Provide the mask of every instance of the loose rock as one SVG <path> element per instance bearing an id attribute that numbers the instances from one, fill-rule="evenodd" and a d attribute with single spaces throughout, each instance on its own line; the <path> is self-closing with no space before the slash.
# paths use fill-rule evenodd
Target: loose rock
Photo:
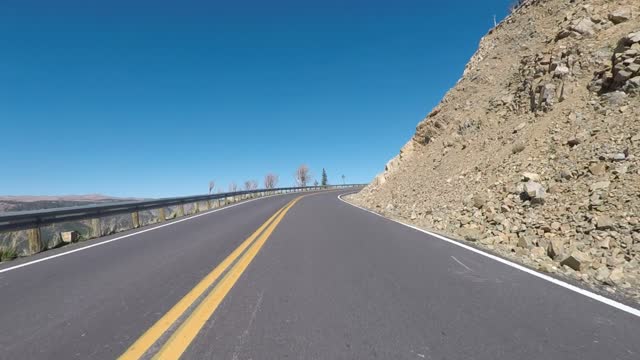
<path id="1" fill-rule="evenodd" d="M 591 257 L 587 254 L 577 250 L 574 250 L 570 255 L 570 256 L 561 261 L 561 265 L 565 265 L 576 271 L 584 270 L 589 266 L 591 261 Z"/>
<path id="2" fill-rule="evenodd" d="M 627 21 L 631 19 L 631 9 L 627 7 L 623 7 L 616 10 L 612 12 L 608 15 L 608 19 L 615 24 L 619 24 L 623 22 Z"/>
<path id="3" fill-rule="evenodd" d="M 481 230 L 473 228 L 463 228 L 458 231 L 459 235 L 463 237 L 465 240 L 470 241 L 476 241 L 480 240 L 483 234 Z"/>

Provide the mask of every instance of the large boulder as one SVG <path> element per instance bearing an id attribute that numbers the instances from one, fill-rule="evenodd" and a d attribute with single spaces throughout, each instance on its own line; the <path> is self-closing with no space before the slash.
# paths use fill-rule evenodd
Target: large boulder
<path id="1" fill-rule="evenodd" d="M 477 241 L 481 239 L 483 235 L 483 231 L 479 229 L 475 228 L 462 228 L 458 230 L 458 234 L 463 238 L 468 241 Z"/>
<path id="2" fill-rule="evenodd" d="M 586 253 L 582 252 L 578 250 L 574 250 L 568 257 L 561 261 L 561 265 L 565 265 L 571 268 L 576 271 L 583 271 L 588 268 L 592 260 L 590 256 Z"/>
<path id="3" fill-rule="evenodd" d="M 546 192 L 544 187 L 540 183 L 533 181 L 529 181 L 525 183 L 521 183 L 517 188 L 518 193 L 519 192 L 522 199 L 525 200 L 529 200 L 532 202 L 543 202 L 546 196 Z"/>
<path id="4" fill-rule="evenodd" d="M 564 241 L 560 238 L 552 238 L 549 242 L 547 248 L 547 254 L 550 258 L 555 259 L 561 257 L 562 257 L 564 250 Z"/>
<path id="5" fill-rule="evenodd" d="M 624 42 L 630 45 L 634 43 L 640 43 L 640 31 L 637 31 L 629 34 L 625 37 Z"/>
<path id="6" fill-rule="evenodd" d="M 617 267 L 612 270 L 607 280 L 608 280 L 607 283 L 614 285 L 618 285 L 623 281 L 624 277 L 624 272 L 622 267 Z"/>
<path id="7" fill-rule="evenodd" d="M 609 216 L 607 215 L 599 215 L 596 224 L 596 228 L 599 230 L 607 230 L 613 228 L 615 224 L 614 220 Z"/>
<path id="8" fill-rule="evenodd" d="M 617 24 L 630 20 L 632 16 L 631 9 L 627 7 L 622 7 L 615 10 L 608 15 L 608 19 L 615 24 Z"/>
<path id="9" fill-rule="evenodd" d="M 589 35 L 593 35 L 595 31 L 594 30 L 594 25 L 595 25 L 591 20 L 591 19 L 585 17 L 585 18 L 580 19 L 573 22 L 570 29 L 582 35 L 588 36 Z"/>

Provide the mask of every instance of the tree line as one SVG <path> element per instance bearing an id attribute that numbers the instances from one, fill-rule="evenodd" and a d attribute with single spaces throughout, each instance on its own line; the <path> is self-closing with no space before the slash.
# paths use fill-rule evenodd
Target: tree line
<path id="1" fill-rule="evenodd" d="M 314 186 L 329 186 L 327 171 L 323 167 L 320 183 L 314 179 L 308 166 L 302 163 L 296 170 L 294 174 L 294 178 L 295 182 L 298 187 L 306 187 L 313 181 Z M 262 187 L 265 189 L 273 189 L 277 187 L 279 180 L 279 176 L 273 173 L 269 173 L 264 176 Z M 255 190 L 259 188 L 259 183 L 255 180 L 245 180 L 243 190 Z M 228 184 L 228 192 L 235 192 L 239 190 L 238 184 L 234 181 Z M 215 180 L 211 180 L 209 183 L 208 193 L 211 194 L 216 191 L 216 184 Z M 223 188 L 218 188 L 217 191 L 219 193 L 223 192 Z M 341 176 L 343 183 L 345 182 L 345 175 Z"/>

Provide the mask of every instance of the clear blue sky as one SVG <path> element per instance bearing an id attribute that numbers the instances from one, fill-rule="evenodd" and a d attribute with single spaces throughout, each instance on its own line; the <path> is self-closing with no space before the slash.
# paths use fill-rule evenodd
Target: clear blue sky
<path id="1" fill-rule="evenodd" d="M 331 0 L 295 1 L 129 1 L 3 0 L 0 12 L 0 194 L 24 195 L 100 193 L 119 196 L 157 197 L 205 193 L 211 178 L 225 189 L 230 181 L 259 180 L 269 171 L 280 175 L 280 186 L 292 185 L 295 167 L 306 162 L 319 180 L 322 167 L 327 169 L 330 182 L 337 183 L 343 173 L 349 182 L 368 182 L 413 134 L 415 126 L 456 82 L 481 38 L 492 25 L 494 13 L 501 20 L 506 14 L 510 0 L 417 1 Z"/>

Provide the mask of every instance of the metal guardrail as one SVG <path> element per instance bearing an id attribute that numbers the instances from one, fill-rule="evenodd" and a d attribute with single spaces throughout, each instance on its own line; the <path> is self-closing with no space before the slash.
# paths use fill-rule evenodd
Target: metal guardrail
<path id="1" fill-rule="evenodd" d="M 214 200 L 229 199 L 233 202 L 246 199 L 286 193 L 322 190 L 360 187 L 364 184 L 349 184 L 343 185 L 314 186 L 251 190 L 207 195 L 168 198 L 152 200 L 117 202 L 105 204 L 58 208 L 42 210 L 0 213 L 0 232 L 32 229 L 36 229 L 42 226 L 63 222 L 93 219 L 120 214 L 129 213 L 136 218 L 139 211 L 158 209 L 174 206 L 178 206 L 192 203 L 207 202 L 207 210 L 212 207 L 210 201 Z M 139 223 L 133 227 L 140 227 Z"/>

